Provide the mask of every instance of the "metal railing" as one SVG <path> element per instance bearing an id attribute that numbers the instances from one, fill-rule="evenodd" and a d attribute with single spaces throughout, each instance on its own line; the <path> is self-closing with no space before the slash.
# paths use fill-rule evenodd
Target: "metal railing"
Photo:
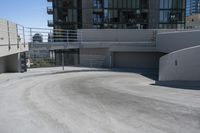
<path id="1" fill-rule="evenodd" d="M 52 29 L 36 28 L 27 28 L 28 31 L 26 32 L 30 35 L 28 35 L 30 39 L 29 43 L 30 42 L 36 43 L 41 42 L 81 42 L 81 32 L 78 30 L 70 30 L 56 29 Z"/>
<path id="2" fill-rule="evenodd" d="M 12 47 L 12 46 L 16 45 L 18 49 L 22 47 L 24 47 L 25 48 L 27 44 L 26 41 L 25 32 L 25 28 L 23 26 L 15 24 L 5 20 L 1 20 L 0 23 L 0 46 L 8 46 L 9 51 Z"/>
<path id="3" fill-rule="evenodd" d="M 41 28 L 33 28 L 25 27 L 21 25 L 10 23 L 7 21 L 0 21 L 0 45 L 8 45 L 9 50 L 10 49 L 12 44 L 13 45 L 17 45 L 17 48 L 20 48 L 20 45 L 26 47 L 27 44 L 31 42 L 34 43 L 52 43 L 66 42 L 68 43 L 73 42 L 77 42 L 82 43 L 87 42 L 91 43 L 96 42 L 109 42 L 116 43 L 120 42 L 125 44 L 129 43 L 134 45 L 134 41 L 135 42 L 139 44 L 139 42 L 150 42 L 155 41 L 157 33 L 159 33 L 162 31 L 166 32 L 183 31 L 188 31 L 187 29 L 181 30 L 173 29 L 175 30 L 169 30 L 169 29 L 165 31 L 163 30 L 154 29 L 144 30 L 124 30 L 106 29 L 98 30 L 92 29 L 70 30 L 59 29 Z M 138 39 L 136 38 L 141 38 L 141 40 L 137 41 Z M 149 34 L 145 33 L 149 32 Z"/>
<path id="4" fill-rule="evenodd" d="M 21 26 L 23 25 L 15 24 L 13 23 L 5 20 L 1 20 L 0 23 L 0 46 L 8 46 L 9 51 L 10 50 L 12 45 L 13 46 L 16 45 L 18 49 L 22 47 L 27 47 L 28 43 L 55 43 L 62 42 L 66 43 L 75 42 L 81 42 L 81 37 L 82 35 L 80 30 L 69 30 L 57 29 L 39 28 L 32 28 Z"/>

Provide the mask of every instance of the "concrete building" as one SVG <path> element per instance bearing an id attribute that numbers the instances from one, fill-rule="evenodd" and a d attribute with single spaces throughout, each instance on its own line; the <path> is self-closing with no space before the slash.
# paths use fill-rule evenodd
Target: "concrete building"
<path id="1" fill-rule="evenodd" d="M 188 16 L 200 13 L 200 0 L 186 0 L 186 16 Z"/>
<path id="2" fill-rule="evenodd" d="M 14 23 L 1 19 L 0 20 L 0 73 L 7 72 L 22 72 L 26 71 L 26 60 L 25 53 L 28 49 L 28 46 L 26 42 L 25 43 L 25 38 L 23 32 L 23 27 L 19 27 Z"/>
<path id="3" fill-rule="evenodd" d="M 78 66 L 108 68 L 124 68 L 147 69 L 159 69 L 159 81 L 172 81 L 176 80 L 187 81 L 200 81 L 200 66 L 198 61 L 199 55 L 199 44 L 200 40 L 199 36 L 200 32 L 199 30 L 175 30 L 171 29 L 165 30 L 148 30 L 144 29 L 139 30 L 135 29 L 81 29 L 76 32 L 83 34 L 80 36 L 78 36 L 77 41 L 71 42 L 46 42 L 50 45 L 49 50 L 58 52 L 61 50 L 62 55 L 57 54 L 57 61 L 61 61 L 59 65 L 63 65 L 62 63 L 63 59 L 68 60 L 66 52 L 67 53 L 72 50 L 80 52 L 75 56 L 73 56 L 73 60 Z"/>
<path id="4" fill-rule="evenodd" d="M 92 67 L 119 68 L 159 69 L 159 81 L 200 81 L 200 65 L 198 61 L 199 55 L 199 44 L 200 40 L 199 36 L 200 32 L 199 30 L 175 30 L 171 29 L 166 30 L 134 29 L 80 29 L 76 30 L 77 36 L 77 40 L 71 41 L 67 38 L 68 42 L 36 42 L 39 44 L 48 44 L 48 50 L 51 51 L 58 52 L 62 49 L 62 55 L 66 52 L 75 51 L 80 54 L 73 56 L 73 63 L 81 66 Z M 0 45 L 1 49 L 0 58 L 0 68 L 1 72 L 12 72 L 25 71 L 25 62 L 24 52 L 28 50 L 28 46 L 26 42 L 26 35 L 24 35 L 24 27 L 21 27 L 13 23 L 3 20 L 0 21 L 1 27 L 0 34 L 1 41 Z M 55 58 L 61 58 L 63 62 L 64 56 L 56 56 L 54 55 Z"/>
<path id="5" fill-rule="evenodd" d="M 189 31 L 169 32 L 165 33 L 161 33 L 157 35 L 156 44 L 157 42 L 157 50 L 161 52 L 167 53 L 169 53 L 164 56 L 160 58 L 159 73 L 159 80 L 162 81 L 200 81 L 200 64 L 198 60 L 200 56 L 199 48 L 200 46 L 199 44 L 200 40 L 199 36 L 200 32 L 199 30 L 191 30 Z M 191 84 L 194 85 L 196 84 Z"/>
<path id="6" fill-rule="evenodd" d="M 52 21 L 48 21 L 48 25 L 54 28 L 54 37 L 55 41 L 60 41 L 55 36 L 59 36 L 55 33 L 58 30 L 74 29 L 73 30 L 79 29 L 160 29 L 183 29 L 185 26 L 185 0 L 125 0 L 47 0 L 52 3 L 52 7 L 47 7 L 47 13 L 54 16 Z M 101 31 L 95 30 L 91 32 L 92 34 L 102 36 L 101 32 L 107 35 L 107 31 Z M 81 50 L 70 51 L 69 48 L 70 53 L 77 55 L 81 54 Z M 62 49 L 56 51 L 58 59 L 62 56 Z M 124 36 L 120 32 L 124 33 L 124 30 L 116 30 L 118 34 Z M 134 31 L 134 33 L 130 32 L 132 35 L 136 35 L 138 31 Z M 128 30 L 126 36 L 131 36 L 127 35 L 130 31 Z M 59 64 L 63 61 L 58 60 Z M 78 59 L 81 65 L 81 59 Z M 66 57 L 67 59 L 67 52 L 65 52 Z M 95 49 L 93 49 L 93 53 L 95 53 Z M 112 35 L 116 33 L 111 32 Z M 65 35 L 69 33 L 64 33 Z M 97 34 L 94 32 L 98 32 Z M 118 57 L 118 55 L 115 56 Z"/>
<path id="7" fill-rule="evenodd" d="M 52 3 L 52 7 L 48 7 L 47 10 L 48 14 L 52 14 L 54 19 L 48 22 L 48 26 L 52 26 L 55 29 L 85 29 L 89 28 L 89 29 L 93 28 L 97 29 L 101 28 L 106 29 L 104 28 L 119 29 L 144 29 L 167 28 L 184 28 L 185 22 L 185 0 L 125 0 L 47 0 Z"/>

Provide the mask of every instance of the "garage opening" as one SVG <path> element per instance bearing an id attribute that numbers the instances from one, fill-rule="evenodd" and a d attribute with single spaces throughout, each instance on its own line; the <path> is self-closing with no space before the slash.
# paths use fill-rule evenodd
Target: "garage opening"
<path id="1" fill-rule="evenodd" d="M 112 63 L 114 68 L 129 68 L 146 69 L 158 69 L 159 65 L 159 60 L 161 56 L 165 55 L 164 53 L 158 52 L 114 52 L 113 54 Z"/>

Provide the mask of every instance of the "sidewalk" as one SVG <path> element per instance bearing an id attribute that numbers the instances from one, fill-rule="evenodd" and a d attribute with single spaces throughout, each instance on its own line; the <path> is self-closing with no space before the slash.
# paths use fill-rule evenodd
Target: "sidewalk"
<path id="1" fill-rule="evenodd" d="M 4 73 L 0 74 L 0 83 L 5 82 L 10 80 L 26 78 L 36 76 L 43 76 L 47 75 L 63 73 L 76 72 L 80 72 L 97 71 L 109 71 L 109 69 L 95 68 L 79 67 L 65 67 L 64 71 L 63 72 L 62 67 L 51 67 L 47 68 L 36 68 L 28 69 L 28 71 L 24 73 Z"/>

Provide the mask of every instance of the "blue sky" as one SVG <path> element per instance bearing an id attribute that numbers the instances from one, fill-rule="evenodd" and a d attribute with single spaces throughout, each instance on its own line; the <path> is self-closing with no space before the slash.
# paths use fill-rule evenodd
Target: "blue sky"
<path id="1" fill-rule="evenodd" d="M 47 6 L 50 5 L 51 7 L 51 3 L 48 3 L 47 0 L 0 0 L 0 18 L 6 19 L 19 24 L 23 25 L 27 27 L 36 27 L 47 28 L 47 21 L 48 19 L 52 19 L 52 16 L 47 14 L 46 11 Z"/>

